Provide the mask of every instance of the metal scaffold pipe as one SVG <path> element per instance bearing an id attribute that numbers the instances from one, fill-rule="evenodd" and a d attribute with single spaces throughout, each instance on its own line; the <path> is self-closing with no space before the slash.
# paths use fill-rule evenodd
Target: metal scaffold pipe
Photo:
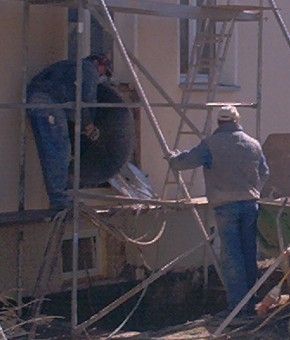
<path id="1" fill-rule="evenodd" d="M 155 116 L 151 108 L 143 88 L 134 69 L 133 65 L 129 57 L 125 47 L 120 36 L 116 27 L 112 19 L 107 6 L 104 0 L 99 0 L 99 4 L 100 4 L 109 25 L 109 30 L 112 35 L 116 41 L 118 47 L 121 54 L 123 58 L 130 70 L 133 76 L 137 89 L 137 91 L 140 96 L 149 120 L 155 133 L 161 147 L 166 157 L 170 152 L 170 150 L 163 135 Z M 218 274 L 223 283 L 223 279 L 218 258 L 210 243 L 209 239 L 210 239 L 199 215 L 195 207 L 194 206 L 191 210 L 193 217 L 203 236 L 205 245 L 211 253 L 214 264 Z M 189 199 L 191 198 L 180 172 L 174 173 L 182 188 L 186 198 Z M 88 7 L 94 14 L 94 5 L 97 3 L 93 0 L 87 0 Z"/>
<path id="2" fill-rule="evenodd" d="M 19 174 L 18 197 L 18 211 L 23 211 L 25 208 L 25 168 L 26 134 L 26 111 L 24 107 L 21 110 L 20 137 L 20 141 L 19 154 L 20 159 L 19 164 Z M 29 24 L 29 19 L 30 9 L 28 0 L 23 2 L 23 21 L 22 25 L 23 33 L 22 31 L 23 39 L 22 72 L 22 103 L 25 104 L 26 102 L 26 94 L 27 72 L 28 46 Z M 17 242 L 17 300 L 19 306 L 22 302 L 23 278 L 23 242 L 24 228 L 23 224 L 20 224 L 18 229 Z"/>
<path id="3" fill-rule="evenodd" d="M 162 133 L 159 127 L 159 125 L 153 112 L 151 108 L 143 88 L 134 69 L 133 65 L 130 59 L 116 27 L 112 19 L 105 1 L 101 0 L 99 1 L 108 21 L 110 25 L 111 31 L 115 39 L 119 49 L 122 55 L 132 74 L 137 88 L 137 92 L 139 93 L 140 97 L 149 119 L 156 134 L 156 136 L 164 153 L 164 154 L 168 154 L 170 150 Z M 88 0 L 88 4 L 93 7 L 95 1 Z"/>
<path id="4" fill-rule="evenodd" d="M 76 99 L 75 122 L 75 140 L 74 175 L 73 190 L 77 193 L 80 183 L 80 151 L 81 125 L 82 81 L 83 74 L 82 73 L 82 61 L 83 47 L 82 42 L 84 25 L 83 21 L 84 17 L 83 1 L 81 0 L 78 7 L 78 17 L 77 40 L 77 58 L 76 81 Z M 77 302 L 78 290 L 78 261 L 79 253 L 78 249 L 79 237 L 79 198 L 76 194 L 73 201 L 73 265 L 73 278 L 72 299 L 71 314 L 72 330 L 74 331 L 78 323 L 78 306 Z"/>
<path id="5" fill-rule="evenodd" d="M 276 3 L 274 0 L 269 0 L 269 4 L 272 6 L 273 10 L 273 12 L 276 18 L 284 36 L 286 39 L 287 43 L 290 49 L 290 34 L 280 13 L 278 10 Z"/>

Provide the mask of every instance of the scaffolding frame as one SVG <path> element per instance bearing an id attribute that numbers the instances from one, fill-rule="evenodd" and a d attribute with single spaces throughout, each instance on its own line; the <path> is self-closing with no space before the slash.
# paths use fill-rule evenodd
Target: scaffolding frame
<path id="1" fill-rule="evenodd" d="M 257 95 L 257 103 L 235 103 L 239 106 L 249 106 L 257 109 L 257 137 L 260 137 L 261 102 L 262 96 L 261 86 L 262 68 L 262 13 L 264 9 L 274 9 L 275 2 L 269 0 L 270 7 L 248 6 L 231 6 L 231 8 L 209 6 L 205 8 L 197 8 L 190 6 L 159 3 L 154 1 L 140 0 L 131 1 L 109 0 L 66 1 L 56 0 L 47 1 L 35 0 L 21 0 L 24 5 L 23 28 L 23 80 L 22 99 L 21 103 L 0 103 L 0 109 L 10 108 L 21 108 L 21 114 L 20 165 L 19 192 L 19 212 L 24 211 L 24 197 L 25 187 L 24 178 L 26 134 L 25 112 L 27 108 L 40 107 L 55 107 L 69 108 L 74 107 L 76 111 L 76 121 L 75 125 L 76 137 L 75 145 L 76 155 L 74 163 L 76 172 L 74 178 L 73 197 L 74 195 L 73 242 L 74 247 L 73 256 L 73 282 L 72 305 L 72 327 L 74 331 L 84 327 L 78 327 L 77 312 L 77 275 L 79 212 L 79 198 L 102 198 L 106 200 L 118 201 L 127 199 L 115 196 L 109 198 L 104 195 L 93 195 L 83 194 L 79 192 L 80 138 L 79 127 L 81 116 L 81 109 L 88 106 L 95 107 L 118 106 L 118 104 L 102 104 L 82 103 L 81 85 L 82 75 L 81 63 L 82 53 L 82 21 L 84 8 L 89 8 L 91 12 L 96 11 L 96 7 L 100 7 L 107 16 L 107 22 L 118 44 L 124 60 L 134 76 L 141 98 L 141 103 L 126 104 L 127 107 L 143 107 L 147 113 L 153 129 L 165 156 L 170 152 L 151 107 L 169 107 L 182 116 L 181 109 L 190 108 L 206 107 L 207 105 L 220 106 L 221 103 L 188 104 L 184 105 L 174 102 L 161 86 L 132 53 L 126 50 L 114 25 L 108 15 L 108 8 L 116 12 L 170 17 L 177 18 L 195 19 L 212 16 L 218 19 L 231 19 L 234 12 L 236 16 L 236 20 L 245 22 L 250 21 L 255 21 L 259 23 L 258 46 Z M 79 15 L 77 67 L 77 94 L 75 103 L 53 104 L 26 104 L 27 63 L 29 7 L 34 4 L 73 7 L 78 8 Z M 168 103 L 149 103 L 135 72 L 133 64 L 137 65 L 140 70 Z M 21 266 L 23 253 L 22 242 L 23 225 L 19 227 L 18 284 L 20 289 L 22 282 L 22 270 Z M 204 242 L 207 246 L 212 239 L 208 235 L 193 204 L 193 213 L 195 220 L 199 225 L 204 237 Z M 172 202 L 153 200 L 156 205 L 171 205 Z M 191 129 L 195 128 L 191 121 L 185 118 L 185 122 Z M 185 184 L 183 183 L 185 197 L 190 200 Z M 132 202 L 145 203 L 140 199 L 133 199 Z M 252 15 L 244 10 L 254 11 Z M 21 301 L 21 292 L 17 301 Z"/>

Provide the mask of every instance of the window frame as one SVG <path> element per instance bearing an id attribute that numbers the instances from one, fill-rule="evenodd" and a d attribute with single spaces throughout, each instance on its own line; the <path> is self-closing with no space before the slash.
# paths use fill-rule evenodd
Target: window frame
<path id="1" fill-rule="evenodd" d="M 194 43 L 194 38 L 197 32 L 197 28 L 199 24 L 198 20 L 192 19 L 180 19 L 180 32 L 179 36 L 180 46 L 180 63 L 179 67 L 180 73 L 180 83 L 183 84 L 185 83 L 187 75 L 187 71 L 183 73 L 186 62 L 186 71 L 188 68 L 188 64 L 191 56 L 190 56 Z M 198 84 L 208 84 L 208 74 L 204 73 L 200 73 L 197 75 L 196 82 Z M 199 6 L 199 0 L 179 0 L 181 5 L 186 5 Z M 182 52 L 183 47 L 187 51 L 186 61 L 181 60 L 184 58 Z M 187 39 L 182 38 L 182 25 L 186 30 L 185 34 L 187 37 Z M 187 41 L 187 44 L 185 48 L 182 46 Z"/>
<path id="2" fill-rule="evenodd" d="M 93 266 L 87 269 L 79 269 L 77 273 L 77 278 L 84 278 L 88 276 L 98 276 L 104 274 L 103 253 L 102 251 L 103 247 L 103 239 L 102 241 L 100 230 L 96 229 L 89 230 L 83 230 L 79 232 L 79 248 L 78 250 L 81 254 L 80 243 L 80 239 L 96 239 L 93 241 L 94 245 L 91 249 L 91 251 L 93 247 L 93 252 L 91 255 Z M 61 255 L 62 265 L 61 264 L 62 272 L 62 276 L 64 280 L 73 278 L 73 271 L 64 271 L 64 258 L 66 255 L 63 250 L 63 246 L 64 242 L 69 241 L 73 244 L 73 237 L 71 233 L 66 233 L 63 238 L 62 243 Z M 71 268 L 72 266 L 72 257 L 71 259 Z"/>

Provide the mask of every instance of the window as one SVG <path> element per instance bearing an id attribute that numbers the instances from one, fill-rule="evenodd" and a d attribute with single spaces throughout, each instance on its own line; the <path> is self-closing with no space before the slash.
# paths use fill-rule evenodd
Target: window
<path id="1" fill-rule="evenodd" d="M 181 84 L 185 82 L 191 53 L 195 37 L 197 33 L 202 27 L 202 20 L 196 20 L 180 19 L 180 80 Z M 230 47 L 227 51 L 226 57 L 223 63 L 222 70 L 219 81 L 219 88 L 228 91 L 236 91 L 240 89 L 237 83 L 238 45 L 237 47 L 238 39 L 238 33 L 235 29 L 230 40 Z M 195 80 L 196 84 L 201 85 L 199 89 L 206 89 L 210 71 L 209 67 L 204 67 L 197 76 Z M 215 58 L 215 53 L 216 53 L 214 44 L 206 44 L 203 50 L 203 57 L 209 60 Z M 200 0 L 180 0 L 180 4 L 184 5 L 201 6 L 204 1 Z M 222 27 L 222 23 L 216 23 L 212 22 L 210 28 L 212 30 L 212 34 L 217 34 Z M 207 2 L 213 5 L 216 4 L 216 0 L 212 0 Z M 225 45 L 223 45 L 222 51 Z"/>
<path id="2" fill-rule="evenodd" d="M 201 26 L 203 21 L 199 20 L 195 20 L 181 19 L 180 22 L 180 66 L 181 82 L 184 82 L 188 71 L 188 67 L 192 49 L 193 47 L 195 37 L 197 32 L 203 28 Z M 205 83 L 208 81 L 209 67 L 204 67 L 199 73 L 197 79 L 197 83 Z M 200 6 L 202 2 L 201 0 L 180 0 L 180 5 L 185 5 Z M 211 53 L 211 49 L 208 43 L 204 48 L 203 53 L 203 57 L 209 59 Z"/>
<path id="3" fill-rule="evenodd" d="M 102 244 L 99 232 L 100 231 L 92 229 L 94 230 L 81 231 L 79 235 L 79 243 L 78 270 L 78 277 L 85 277 L 88 275 L 95 275 L 102 274 Z M 73 242 L 71 234 L 67 234 L 64 238 L 62 245 L 62 267 L 63 273 L 65 278 L 71 278 L 73 269 L 72 267 L 73 251 Z"/>
<path id="4" fill-rule="evenodd" d="M 190 25 L 189 20 L 185 19 L 180 19 L 180 73 L 182 74 L 186 74 L 187 72 L 188 65 L 189 59 L 189 27 Z M 180 4 L 184 5 L 188 5 L 189 0 L 180 0 Z"/>

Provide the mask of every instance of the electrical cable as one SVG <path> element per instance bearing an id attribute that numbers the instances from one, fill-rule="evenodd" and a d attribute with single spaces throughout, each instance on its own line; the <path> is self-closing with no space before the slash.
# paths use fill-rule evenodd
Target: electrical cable
<path id="1" fill-rule="evenodd" d="M 129 320 L 134 313 L 136 311 L 140 304 L 147 291 L 149 286 L 148 286 L 144 288 L 137 302 L 131 311 L 123 321 L 108 337 L 108 339 L 112 338 L 115 335 L 122 329 Z"/>

